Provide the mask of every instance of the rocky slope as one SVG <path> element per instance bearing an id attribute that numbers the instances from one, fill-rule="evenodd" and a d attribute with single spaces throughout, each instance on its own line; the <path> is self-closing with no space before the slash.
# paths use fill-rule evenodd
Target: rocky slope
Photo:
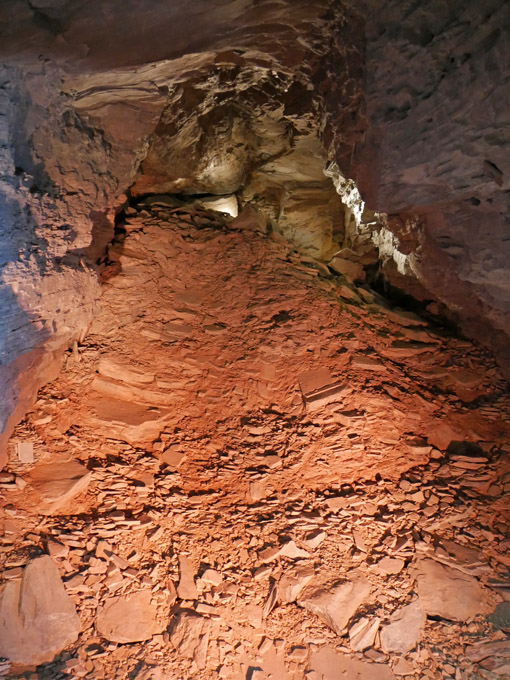
<path id="1" fill-rule="evenodd" d="M 37 678 L 158 679 L 192 678 L 330 680 L 343 676 L 367 679 L 493 680 L 508 677 L 510 580 L 508 570 L 509 398 L 506 384 L 488 353 L 415 315 L 393 307 L 370 288 L 333 273 L 318 260 L 301 254 L 278 233 L 267 234 L 256 214 L 233 219 L 216 212 L 178 205 L 172 197 L 159 197 L 128 210 L 102 266 L 101 308 L 86 338 L 67 353 L 61 376 L 41 391 L 36 405 L 10 441 L 11 464 L 2 477 L 0 630 L 19 630 L 17 636 L 0 635 L 0 652 L 13 676 L 38 663 Z"/>

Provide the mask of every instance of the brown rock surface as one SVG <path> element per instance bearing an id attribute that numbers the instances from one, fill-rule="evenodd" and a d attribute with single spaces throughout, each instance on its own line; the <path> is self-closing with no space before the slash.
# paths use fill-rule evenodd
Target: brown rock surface
<path id="1" fill-rule="evenodd" d="M 86 490 L 90 481 L 91 473 L 83 465 L 76 461 L 72 461 L 64 463 L 52 463 L 37 465 L 30 474 L 30 483 L 37 493 L 42 503 L 41 510 L 48 513 L 54 512 L 62 508 L 72 499 Z"/>
<path id="2" fill-rule="evenodd" d="M 343 634 L 348 623 L 359 607 L 368 597 L 370 590 L 370 584 L 362 577 L 353 575 L 352 580 L 341 583 L 324 586 L 309 586 L 298 598 L 298 604 L 317 616 L 335 631 L 339 635 Z"/>
<path id="3" fill-rule="evenodd" d="M 421 603 L 426 614 L 433 616 L 440 616 L 448 620 L 467 621 L 480 614 L 487 614 L 490 610 L 487 598 L 488 593 L 475 578 L 459 571 L 442 565 L 432 560 L 420 560 L 417 564 L 417 589 Z"/>
<path id="4" fill-rule="evenodd" d="M 421 638 L 425 625 L 426 615 L 419 598 L 412 603 L 395 611 L 391 617 L 390 623 L 382 627 L 380 632 L 381 642 L 381 647 L 385 652 L 390 653 L 405 654 L 414 648 Z"/>
<path id="5" fill-rule="evenodd" d="M 427 559 L 461 577 L 475 578 L 492 610 L 508 591 L 507 556 L 508 394 L 493 361 L 483 350 L 424 319 L 394 307 L 370 287 L 350 284 L 351 298 L 343 297 L 340 278 L 275 234 L 233 228 L 229 216 L 153 197 L 127 209 L 111 247 L 114 274 L 104 283 L 101 308 L 88 335 L 67 355 L 65 368 L 57 380 L 40 392 L 36 408 L 17 429 L 13 441 L 33 442 L 34 464 L 13 458 L 0 489 L 0 574 L 6 588 L 17 581 L 32 551 L 48 550 L 57 561 L 84 626 L 81 637 L 66 646 L 64 661 L 52 662 L 40 672 L 56 678 L 64 662 L 70 676 L 145 677 L 155 668 L 162 678 L 233 679 L 259 676 L 293 680 L 340 667 L 349 676 L 392 678 L 394 660 L 384 653 L 377 629 L 416 597 L 415 563 Z M 471 622 L 427 619 L 420 644 L 394 671 L 429 678 L 476 672 L 484 659 L 471 668 L 463 646 L 497 642 L 501 631 L 494 631 L 480 611 Z M 29 501 L 31 470 L 70 455 L 90 473 L 87 492 L 41 520 L 40 509 Z M 142 591 L 152 613 L 143 622 L 149 641 L 107 644 L 95 624 L 113 602 L 124 602 Z M 146 414 L 166 413 L 152 440 L 142 431 L 128 434 L 89 405 L 98 405 L 98 384 L 103 398 L 142 405 Z M 431 431 L 442 421 L 463 438 L 439 451 L 427 442 Z M 478 402 L 465 401 L 464 386 L 449 377 L 465 370 L 480 376 Z M 392 355 L 396 340 L 410 331 L 428 336 L 408 340 L 426 345 L 426 352 Z M 343 389 L 310 410 L 302 394 L 340 385 Z M 114 616 L 110 628 L 130 626 L 131 615 Z M 328 660 L 333 652 L 334 666 L 310 664 L 319 652 Z M 307 384 L 298 378 L 308 372 L 314 379 Z"/>
<path id="6" fill-rule="evenodd" d="M 120 643 L 130 643 L 147 640 L 157 633 L 161 633 L 166 628 L 166 621 L 159 616 L 157 607 L 151 601 L 152 597 L 150 591 L 137 591 L 127 595 L 107 600 L 102 608 L 98 613 L 96 621 L 96 627 L 99 634 L 108 640 Z"/>
<path id="7" fill-rule="evenodd" d="M 0 594 L 0 655 L 7 658 L 14 664 L 35 665 L 50 661 L 63 649 L 78 638 L 81 626 L 74 604 L 67 595 L 57 568 L 50 556 L 42 556 L 31 561 L 25 568 L 21 579 L 7 583 Z"/>
<path id="8" fill-rule="evenodd" d="M 310 658 L 310 670 L 314 672 L 317 680 L 336 680 L 336 678 L 350 678 L 358 680 L 394 680 L 395 677 L 391 669 L 382 664 L 374 664 L 352 659 L 343 654 L 336 652 L 332 649 L 326 647 L 317 652 L 313 653 Z"/>

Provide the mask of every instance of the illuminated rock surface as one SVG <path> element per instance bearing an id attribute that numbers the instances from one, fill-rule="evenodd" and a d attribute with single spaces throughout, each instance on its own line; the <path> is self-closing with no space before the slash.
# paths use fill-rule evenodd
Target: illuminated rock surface
<path id="1" fill-rule="evenodd" d="M 0 465 L 0 610 L 0 675 L 47 680 L 81 677 L 97 680 L 395 680 L 493 680 L 510 676 L 508 656 L 510 437 L 510 314 L 507 223 L 509 179 L 508 8 L 502 0 L 383 2 L 179 0 L 88 0 L 3 0 L 0 9 Z"/>
<path id="2" fill-rule="evenodd" d="M 5 585 L 0 596 L 0 654 L 17 664 L 34 665 L 49 661 L 65 647 L 77 640 L 81 625 L 73 603 L 66 593 L 57 568 L 50 556 L 42 556 L 28 563 L 23 571 L 21 580 L 12 580 Z"/>
<path id="3" fill-rule="evenodd" d="M 395 308 L 366 284 L 354 284 L 328 270 L 277 235 L 237 228 L 231 217 L 197 208 L 170 207 L 162 201 L 149 207 L 144 201 L 125 218 L 110 249 L 100 308 L 87 338 L 67 354 L 61 376 L 40 392 L 37 405 L 11 441 L 33 443 L 35 462 L 12 461 L 1 488 L 8 505 L 3 526 L 9 549 L 4 553 L 6 589 L 18 584 L 26 558 L 25 545 L 39 545 L 53 556 L 83 623 L 83 636 L 42 672 L 52 679 L 58 665 L 99 678 L 127 678 L 137 667 L 141 677 L 264 678 L 334 677 L 338 665 L 348 677 L 390 678 L 411 672 L 432 680 L 451 669 L 475 673 L 488 661 L 469 661 L 463 656 L 464 645 L 497 644 L 504 633 L 485 618 L 510 591 L 505 523 L 508 519 L 508 392 L 490 354 L 426 319 Z M 71 450 L 86 487 L 40 522 L 43 508 L 30 501 L 37 470 L 66 470 Z M 132 407 L 160 422 L 158 433 L 132 422 L 126 415 Z M 396 341 L 414 348 L 407 354 L 394 351 Z M 504 647 L 502 653 L 494 667 L 504 668 Z"/>

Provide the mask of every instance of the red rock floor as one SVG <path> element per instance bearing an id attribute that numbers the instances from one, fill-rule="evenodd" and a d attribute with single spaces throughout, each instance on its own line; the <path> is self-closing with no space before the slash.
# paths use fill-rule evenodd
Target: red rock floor
<path id="1" fill-rule="evenodd" d="M 230 228 L 213 212 L 176 210 L 158 204 L 150 211 L 133 211 L 111 250 L 99 313 L 83 342 L 67 355 L 61 377 L 41 391 L 37 404 L 11 440 L 11 463 L 2 479 L 3 529 L 0 557 L 5 581 L 20 579 L 25 565 L 38 554 L 50 551 L 81 620 L 81 635 L 51 663 L 40 666 L 34 678 L 239 679 L 309 680 L 419 678 L 491 679 L 510 676 L 508 621 L 496 626 L 486 616 L 510 596 L 508 506 L 510 483 L 509 392 L 487 352 L 408 312 L 392 309 L 377 293 L 332 276 L 324 265 L 298 254 L 283 238 Z M 35 463 L 16 462 L 18 443 L 34 443 Z M 126 642 L 134 609 L 145 641 Z M 80 461 L 84 467 L 69 473 L 68 461 Z"/>

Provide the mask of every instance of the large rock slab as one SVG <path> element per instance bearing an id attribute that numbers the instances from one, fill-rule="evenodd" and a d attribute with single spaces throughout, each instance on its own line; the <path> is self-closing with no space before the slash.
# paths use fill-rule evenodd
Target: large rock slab
<path id="1" fill-rule="evenodd" d="M 96 621 L 96 628 L 99 634 L 111 642 L 125 643 L 140 642 L 150 639 L 153 635 L 163 632 L 166 626 L 166 619 L 159 615 L 157 605 L 151 603 L 152 596 L 150 591 L 144 590 L 109 599 L 98 613 Z"/>
<path id="2" fill-rule="evenodd" d="M 382 627 L 380 635 L 382 650 L 389 653 L 395 652 L 401 654 L 405 654 L 416 646 L 422 634 L 426 620 L 427 619 L 419 598 L 408 606 L 398 609 L 392 614 L 390 623 Z"/>
<path id="3" fill-rule="evenodd" d="M 444 566 L 433 560 L 426 559 L 419 561 L 416 568 L 417 588 L 418 594 L 426 614 L 432 616 L 438 616 L 449 620 L 464 621 L 471 619 L 480 614 L 488 614 L 491 608 L 486 597 L 487 592 L 475 578 L 455 569 Z"/>
<path id="4" fill-rule="evenodd" d="M 50 513 L 57 511 L 69 501 L 87 489 L 92 473 L 77 461 L 69 461 L 71 462 L 43 464 L 35 467 L 30 476 L 30 482 L 42 501 L 41 512 Z"/>
<path id="5" fill-rule="evenodd" d="M 50 661 L 62 650 L 77 639 L 81 625 L 74 605 L 67 594 L 56 566 L 50 556 L 43 556 L 32 560 L 25 569 L 21 581 L 13 581 L 6 584 L 0 596 L 0 656 L 8 658 L 13 664 L 36 665 Z"/>
<path id="6" fill-rule="evenodd" d="M 298 604 L 317 616 L 339 635 L 343 634 L 350 619 L 356 612 L 358 608 L 368 597 L 370 590 L 370 586 L 367 580 L 362 576 L 355 576 L 352 580 L 334 583 L 330 586 L 309 586 L 298 599 Z"/>

